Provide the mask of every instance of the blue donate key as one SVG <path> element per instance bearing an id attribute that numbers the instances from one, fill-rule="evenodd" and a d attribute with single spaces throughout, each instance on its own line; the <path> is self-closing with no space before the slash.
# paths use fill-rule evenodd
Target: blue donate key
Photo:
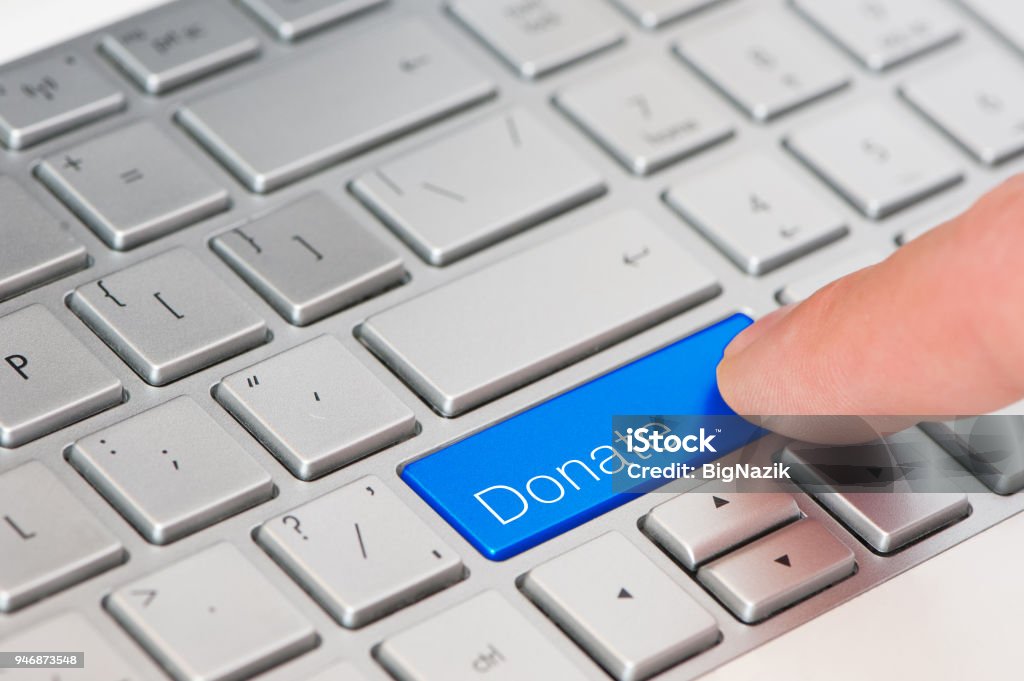
<path id="1" fill-rule="evenodd" d="M 738 314 L 404 467 L 402 478 L 488 559 L 504 560 L 598 516 L 667 481 L 626 478 L 622 460 L 650 464 L 626 452 L 625 446 L 612 440 L 613 415 L 734 415 L 718 392 L 715 369 L 728 342 L 753 320 Z M 715 438 L 716 459 L 756 438 L 761 431 L 747 424 L 748 428 L 728 429 Z"/>

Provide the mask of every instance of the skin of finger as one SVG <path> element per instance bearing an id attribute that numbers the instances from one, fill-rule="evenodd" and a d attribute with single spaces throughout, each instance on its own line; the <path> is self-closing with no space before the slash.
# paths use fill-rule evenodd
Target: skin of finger
<path id="1" fill-rule="evenodd" d="M 739 351 L 727 353 L 718 369 L 719 387 L 728 404 L 740 414 L 850 414 L 873 415 L 986 413 L 1024 396 L 1024 276 L 1024 176 L 1016 176 L 988 194 L 963 215 L 918 238 L 882 262 L 838 280 L 798 305 Z"/>

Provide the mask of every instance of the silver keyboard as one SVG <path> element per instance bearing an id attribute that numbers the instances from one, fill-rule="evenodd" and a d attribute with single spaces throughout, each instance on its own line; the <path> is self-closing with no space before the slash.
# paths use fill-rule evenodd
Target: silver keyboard
<path id="1" fill-rule="evenodd" d="M 488 561 L 398 477 L 401 466 L 741 310 L 758 317 L 886 254 L 967 207 L 977 196 L 1024 166 L 1024 5 L 998 0 L 181 0 L 0 67 L 0 651 L 85 650 L 86 670 L 64 670 L 60 678 L 96 681 L 263 679 L 692 679 L 1024 509 L 1022 469 L 975 469 L 968 451 L 929 451 L 942 465 L 967 466 L 960 491 L 905 504 L 788 484 L 760 494 L 647 494 L 503 562 Z M 623 278 L 590 265 L 600 250 L 648 259 L 643 276 Z M 1 679 L 51 679 L 45 670 L 0 670 Z M 789 447 L 782 456 L 806 463 L 815 454 Z"/>

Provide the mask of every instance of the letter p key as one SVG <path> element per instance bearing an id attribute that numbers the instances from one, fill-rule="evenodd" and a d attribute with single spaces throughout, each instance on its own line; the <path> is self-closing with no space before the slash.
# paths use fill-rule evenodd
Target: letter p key
<path id="1" fill-rule="evenodd" d="M 28 366 L 28 361 L 25 356 L 18 354 L 12 354 L 4 358 L 4 361 L 25 380 L 29 379 L 28 374 L 23 370 Z"/>

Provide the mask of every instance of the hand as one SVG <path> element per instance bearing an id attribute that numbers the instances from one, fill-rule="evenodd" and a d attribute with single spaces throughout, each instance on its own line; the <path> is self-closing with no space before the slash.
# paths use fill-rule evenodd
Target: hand
<path id="1" fill-rule="evenodd" d="M 984 414 L 1024 397 L 1024 175 L 1017 175 L 990 192 L 965 213 L 919 237 L 882 262 L 839 279 L 802 302 L 775 310 L 744 331 L 728 346 L 718 369 L 719 388 L 727 403 L 741 415 L 853 415 L 872 416 Z M 787 435 L 807 435 L 798 420 L 783 419 L 771 426 Z"/>

